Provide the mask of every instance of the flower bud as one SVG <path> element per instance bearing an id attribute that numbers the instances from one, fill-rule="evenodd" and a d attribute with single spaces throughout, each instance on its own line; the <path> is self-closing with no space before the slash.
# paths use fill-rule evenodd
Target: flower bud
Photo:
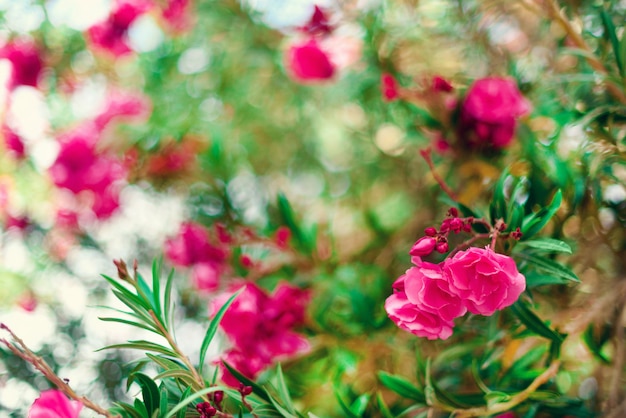
<path id="1" fill-rule="evenodd" d="M 435 248 L 437 242 L 435 238 L 427 236 L 428 237 L 423 237 L 416 241 L 409 252 L 410 255 L 415 256 L 425 256 L 430 254 Z"/>
<path id="2" fill-rule="evenodd" d="M 445 253 L 449 250 L 449 246 L 447 242 L 443 241 L 445 242 L 440 242 L 436 244 L 436 251 L 443 254 L 444 253 Z"/>
<path id="3" fill-rule="evenodd" d="M 428 237 L 433 237 L 437 235 L 437 231 L 436 228 L 432 227 L 429 227 L 424 230 L 425 235 L 430 236 Z"/>

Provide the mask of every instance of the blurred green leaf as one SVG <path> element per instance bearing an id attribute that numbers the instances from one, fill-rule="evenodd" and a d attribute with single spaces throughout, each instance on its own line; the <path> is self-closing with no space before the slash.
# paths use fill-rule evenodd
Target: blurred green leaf
<path id="1" fill-rule="evenodd" d="M 573 253 L 571 247 L 566 243 L 560 240 L 553 239 L 549 238 L 539 238 L 535 239 L 522 241 L 519 244 L 520 246 L 543 250 L 549 252 L 563 252 L 569 254 Z"/>
<path id="2" fill-rule="evenodd" d="M 520 259 L 528 263 L 528 265 L 538 269 L 539 270 L 544 273 L 552 275 L 574 282 L 580 282 L 579 278 L 568 268 L 557 262 L 544 257 L 539 256 L 527 253 L 520 252 L 516 254 L 516 258 Z"/>

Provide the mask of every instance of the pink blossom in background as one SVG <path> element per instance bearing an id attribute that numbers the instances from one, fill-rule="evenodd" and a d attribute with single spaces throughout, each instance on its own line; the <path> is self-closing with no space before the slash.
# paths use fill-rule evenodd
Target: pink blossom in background
<path id="1" fill-rule="evenodd" d="M 314 39 L 306 39 L 302 42 L 292 44 L 287 51 L 286 56 L 286 66 L 289 72 L 297 81 L 308 82 L 322 81 L 331 79 L 335 73 L 335 68 L 328 53 L 322 49 L 320 43 Z"/>
<path id="2" fill-rule="evenodd" d="M 30 408 L 28 418 L 79 418 L 79 414 L 83 406 L 79 401 L 70 400 L 60 390 L 52 389 L 41 393 L 39 398 L 36 399 Z"/>
<path id="3" fill-rule="evenodd" d="M 11 130 L 6 124 L 2 130 L 2 134 L 4 142 L 5 147 L 8 153 L 18 160 L 24 159 L 26 156 L 26 152 L 24 143 L 21 137 Z"/>
<path id="4" fill-rule="evenodd" d="M 279 284 L 271 295 L 253 283 L 245 283 L 245 289 L 235 300 L 225 313 L 220 325 L 234 346 L 226 352 L 224 359 L 239 371 L 253 380 L 259 372 L 285 357 L 306 353 L 309 349 L 309 344 L 305 337 L 295 332 L 293 328 L 304 323 L 306 309 L 310 299 L 309 292 L 284 283 Z M 211 316 L 215 315 L 233 293 L 229 292 L 219 296 L 212 301 L 210 308 Z M 224 373 L 224 382 L 236 386 L 236 382 L 229 373 Z"/>
<path id="5" fill-rule="evenodd" d="M 478 80 L 470 87 L 460 106 L 459 135 L 469 146 L 488 146 L 498 149 L 508 147 L 514 136 L 518 118 L 529 113 L 531 109 L 530 103 L 522 96 L 514 80 L 507 78 L 490 77 Z"/>
<path id="6" fill-rule="evenodd" d="M 194 264 L 191 269 L 191 273 L 192 283 L 195 289 L 210 292 L 216 290 L 219 286 L 222 267 L 221 263 L 213 262 L 199 262 L 201 263 Z"/>
<path id="7" fill-rule="evenodd" d="M 0 47 L 0 59 L 6 59 L 11 62 L 12 71 L 9 88 L 14 88 L 21 85 L 37 87 L 40 74 L 43 68 L 43 64 L 39 51 L 34 42 L 28 39 L 15 39 Z"/>
<path id="8" fill-rule="evenodd" d="M 55 161 L 49 170 L 53 181 L 56 186 L 68 189 L 74 193 L 78 193 L 85 190 L 89 190 L 97 194 L 102 193 L 116 181 L 125 178 L 126 172 L 121 160 L 97 150 L 96 146 L 99 139 L 99 134 L 91 124 L 84 124 L 65 134 L 59 136 L 60 150 Z"/>
<path id="9" fill-rule="evenodd" d="M 514 260 L 508 256 L 494 252 L 489 248 L 470 247 L 466 250 L 458 252 L 451 258 L 445 260 L 443 264 L 443 271 L 449 282 L 449 291 L 463 300 L 468 309 L 471 313 L 490 316 L 495 312 L 513 304 L 525 289 L 525 277 L 518 270 Z"/>
<path id="10" fill-rule="evenodd" d="M 316 5 L 315 4 L 313 13 L 310 19 L 307 24 L 300 28 L 301 31 L 313 36 L 326 35 L 330 34 L 334 29 L 330 23 L 329 18 L 327 14 L 323 9 Z"/>
<path id="11" fill-rule="evenodd" d="M 164 9 L 162 10 L 161 15 L 168 26 L 174 31 L 181 32 L 190 29 L 192 25 L 192 19 L 190 10 L 191 6 L 191 0 L 168 0 Z"/>
<path id="12" fill-rule="evenodd" d="M 132 51 L 128 44 L 128 31 L 131 24 L 140 16 L 148 11 L 153 7 L 153 2 L 146 0 L 116 0 L 113 5 L 113 9 L 105 21 L 95 24 L 87 30 L 87 36 L 94 49 L 105 51 L 117 57 L 125 55 Z"/>
<path id="13" fill-rule="evenodd" d="M 398 84 L 395 78 L 391 74 L 387 73 L 383 73 L 381 76 L 381 90 L 383 97 L 384 101 L 392 101 L 396 100 L 400 97 Z"/>
<path id="14" fill-rule="evenodd" d="M 205 227 L 199 224 L 192 222 L 186 222 L 181 225 L 177 236 L 167 240 L 165 244 L 165 255 L 174 265 L 184 267 L 189 267 L 199 263 L 221 263 L 225 261 L 227 256 L 227 251 L 223 248 L 219 248 L 211 243 L 209 234 Z"/>
<path id="15" fill-rule="evenodd" d="M 430 340 L 441 339 L 447 339 L 452 335 L 454 324 L 451 320 L 446 321 L 438 315 L 421 309 L 409 301 L 405 292 L 404 285 L 405 276 L 401 276 L 394 285 L 394 293 L 385 300 L 385 309 L 389 317 L 398 327 L 415 335 L 420 337 L 424 337 Z"/>
<path id="16" fill-rule="evenodd" d="M 135 119 L 142 120 L 147 118 L 151 111 L 151 104 L 148 98 L 139 94 L 114 90 L 108 94 L 104 108 L 95 118 L 94 123 L 97 130 L 102 130 L 111 123 L 111 121 L 118 118 L 127 119 Z"/>

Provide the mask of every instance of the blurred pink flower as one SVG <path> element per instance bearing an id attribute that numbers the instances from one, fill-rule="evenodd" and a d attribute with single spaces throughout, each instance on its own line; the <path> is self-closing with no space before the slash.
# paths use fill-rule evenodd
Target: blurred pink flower
<path id="1" fill-rule="evenodd" d="M 95 117 L 94 122 L 96 129 L 102 130 L 114 119 L 119 118 L 144 119 L 148 117 L 151 111 L 151 104 L 148 98 L 143 95 L 115 90 L 109 93 L 106 99 L 106 103 L 103 110 Z"/>
<path id="2" fill-rule="evenodd" d="M 446 259 L 443 263 L 443 274 L 447 277 L 449 284 L 449 292 L 461 298 L 471 313 L 489 316 L 496 311 L 511 305 L 516 301 L 524 290 L 526 285 L 524 276 L 518 270 L 514 260 L 508 256 L 494 252 L 489 248 L 470 247 L 466 250 L 456 253 L 452 258 Z"/>
<path id="3" fill-rule="evenodd" d="M 96 24 L 90 27 L 87 31 L 87 35 L 90 42 L 94 49 L 105 51 L 117 57 L 130 53 L 131 49 L 128 44 L 128 30 L 131 24 L 140 16 L 153 7 L 153 3 L 148 0 L 116 0 L 113 5 L 113 9 L 105 21 Z"/>
<path id="4" fill-rule="evenodd" d="M 60 150 L 55 161 L 49 170 L 50 174 L 55 185 L 69 190 L 75 193 L 87 190 L 93 191 L 96 195 L 102 193 L 116 181 L 124 178 L 126 174 L 124 167 L 120 160 L 96 149 L 96 144 L 99 138 L 99 134 L 91 124 L 84 124 L 71 131 L 59 136 Z"/>
<path id="5" fill-rule="evenodd" d="M 199 289 L 197 290 L 210 292 L 216 290 L 219 286 L 219 281 L 221 274 L 221 270 L 222 268 L 220 264 L 215 262 L 199 262 L 201 263 L 194 264 L 191 269 L 192 273 L 192 281 L 194 288 Z"/>
<path id="6" fill-rule="evenodd" d="M 83 405 L 79 401 L 69 400 L 60 390 L 52 389 L 41 393 L 39 398 L 35 400 L 30 409 L 29 412 L 28 418 L 78 418 Z"/>
<path id="7" fill-rule="evenodd" d="M 15 39 L 0 47 L 0 58 L 10 60 L 12 67 L 12 71 L 9 88 L 14 88 L 21 85 L 36 87 L 38 86 L 38 80 L 43 67 L 43 63 L 40 56 L 40 52 L 33 41 L 26 39 Z"/>
<path id="8" fill-rule="evenodd" d="M 393 101 L 398 99 L 400 95 L 399 96 L 399 91 L 398 84 L 395 78 L 391 74 L 387 73 L 383 73 L 381 76 L 381 89 L 384 101 Z"/>
<path id="9" fill-rule="evenodd" d="M 253 283 L 246 283 L 244 290 L 227 310 L 220 325 L 234 346 L 226 353 L 225 360 L 249 378 L 255 378 L 258 373 L 275 362 L 285 357 L 308 352 L 309 344 L 305 337 L 293 331 L 293 328 L 304 323 L 306 308 L 309 302 L 310 296 L 308 291 L 283 283 L 279 284 L 272 296 Z M 229 292 L 221 295 L 213 300 L 210 309 L 212 317 L 233 293 Z M 225 374 L 225 383 L 232 384 L 237 382 L 232 380 L 230 374 Z"/>
<path id="10" fill-rule="evenodd" d="M 307 38 L 302 42 L 292 44 L 287 51 L 286 56 L 286 66 L 289 72 L 297 81 L 306 82 L 311 82 L 327 80 L 332 78 L 335 73 L 335 68 L 328 53 L 323 50 L 319 42 L 312 38 Z"/>
<path id="11" fill-rule="evenodd" d="M 174 31 L 181 32 L 190 29 L 192 25 L 192 17 L 190 12 L 191 0 L 168 0 L 166 6 L 161 13 L 164 20 L 169 27 Z"/>
<path id="12" fill-rule="evenodd" d="M 189 267 L 199 263 L 222 263 L 227 258 L 227 253 L 225 249 L 213 245 L 210 241 L 210 237 L 205 227 L 199 224 L 191 222 L 184 222 L 180 227 L 178 234 L 173 238 L 167 240 L 165 244 L 165 256 L 175 265 L 183 267 Z"/>
<path id="13" fill-rule="evenodd" d="M 441 339 L 447 339 L 452 335 L 454 324 L 452 320 L 445 320 L 440 316 L 421 309 L 417 306 L 409 301 L 405 292 L 404 285 L 405 276 L 401 276 L 394 285 L 394 293 L 385 300 L 385 309 L 390 319 L 400 328 L 420 337 L 424 337 L 430 340 Z"/>
<path id="14" fill-rule="evenodd" d="M 23 142 L 22 138 L 7 126 L 5 125 L 2 131 L 3 138 L 6 149 L 13 157 L 20 160 L 25 158 L 26 154 L 24 142 Z"/>
<path id="15" fill-rule="evenodd" d="M 529 113 L 531 109 L 530 103 L 522 96 L 514 80 L 507 78 L 490 77 L 475 81 L 468 91 L 460 107 L 459 135 L 469 146 L 488 146 L 498 149 L 507 147 L 513 139 L 518 118 Z"/>
<path id="16" fill-rule="evenodd" d="M 326 35 L 331 33 L 334 29 L 330 23 L 328 16 L 323 9 L 316 5 L 314 7 L 313 13 L 310 19 L 300 30 L 305 33 L 316 36 L 319 35 Z"/>

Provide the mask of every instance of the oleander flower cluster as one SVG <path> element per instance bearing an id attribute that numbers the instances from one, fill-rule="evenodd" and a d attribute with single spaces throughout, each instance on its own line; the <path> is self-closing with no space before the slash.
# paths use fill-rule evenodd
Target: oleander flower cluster
<path id="1" fill-rule="evenodd" d="M 453 334 L 454 320 L 469 312 L 476 315 L 491 316 L 497 311 L 512 305 L 526 288 L 525 277 L 518 271 L 515 261 L 509 256 L 495 252 L 490 246 L 484 248 L 472 247 L 453 253 L 441 262 L 437 264 L 425 261 L 421 258 L 435 251 L 442 253 L 448 252 L 448 244 L 444 235 L 451 230 L 447 229 L 443 234 L 433 228 L 427 228 L 425 237 L 420 238 L 411 249 L 413 266 L 394 282 L 392 295 L 386 299 L 385 308 L 389 317 L 401 328 L 418 336 L 430 339 L 447 339 Z M 466 231 L 473 221 L 456 217 L 452 217 L 445 220 L 442 227 L 458 231 Z"/>

